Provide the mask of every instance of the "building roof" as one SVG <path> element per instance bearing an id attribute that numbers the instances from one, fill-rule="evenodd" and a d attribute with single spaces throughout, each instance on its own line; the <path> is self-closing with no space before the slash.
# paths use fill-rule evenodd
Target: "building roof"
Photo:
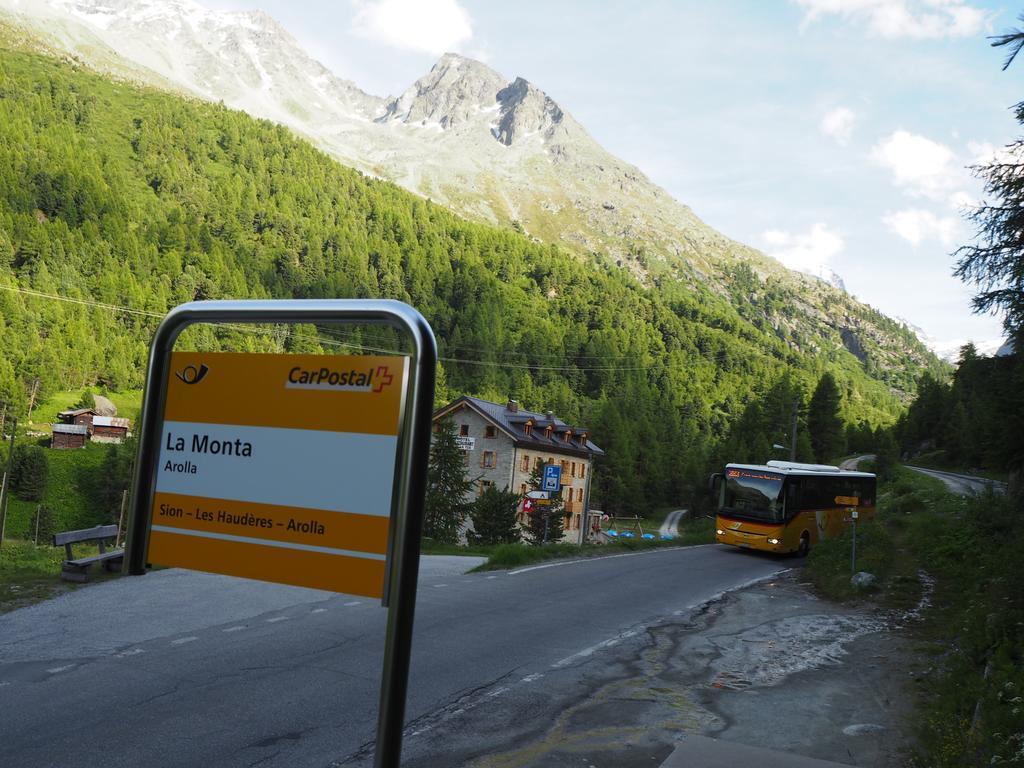
<path id="1" fill-rule="evenodd" d="M 57 414 L 60 418 L 73 418 L 79 415 L 90 413 L 96 414 L 96 410 L 92 408 L 81 408 L 77 409 L 73 409 L 61 411 Z"/>
<path id="2" fill-rule="evenodd" d="M 459 405 L 465 404 L 499 427 L 520 446 L 565 453 L 603 455 L 604 451 L 588 439 L 583 445 L 577 440 L 578 436 L 589 431 L 584 427 L 572 426 L 550 413 L 543 414 L 519 408 L 513 412 L 508 405 L 495 403 L 470 396 L 463 396 L 435 412 L 434 420 L 454 411 Z M 574 442 L 565 442 L 566 431 L 571 431 Z M 531 421 L 533 425 L 532 433 L 528 435 L 525 428 Z M 552 437 L 546 437 L 545 433 L 548 426 L 552 426 Z"/>
<path id="3" fill-rule="evenodd" d="M 74 434 L 88 435 L 88 427 L 84 425 L 64 424 L 53 424 L 51 427 L 53 433 Z"/>
<path id="4" fill-rule="evenodd" d="M 93 418 L 93 425 L 96 426 L 117 427 L 127 429 L 130 427 L 130 420 L 126 418 L 109 416 L 102 416 L 98 415 Z"/>

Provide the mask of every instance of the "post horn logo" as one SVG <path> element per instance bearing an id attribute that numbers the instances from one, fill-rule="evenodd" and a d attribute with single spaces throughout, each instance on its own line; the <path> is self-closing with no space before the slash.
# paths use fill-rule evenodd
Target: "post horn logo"
<path id="1" fill-rule="evenodd" d="M 198 367 L 191 365 L 187 366 L 181 371 L 174 373 L 183 383 L 191 385 L 198 384 L 205 377 L 209 370 L 208 365 L 202 364 Z"/>

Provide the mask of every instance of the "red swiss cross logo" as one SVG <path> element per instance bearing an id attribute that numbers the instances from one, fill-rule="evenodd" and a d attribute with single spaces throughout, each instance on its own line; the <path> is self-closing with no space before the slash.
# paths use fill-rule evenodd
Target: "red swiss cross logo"
<path id="1" fill-rule="evenodd" d="M 379 366 L 376 371 L 377 381 L 373 391 L 378 393 L 382 391 L 384 387 L 390 385 L 393 381 L 393 375 L 389 373 L 389 368 L 386 366 Z"/>

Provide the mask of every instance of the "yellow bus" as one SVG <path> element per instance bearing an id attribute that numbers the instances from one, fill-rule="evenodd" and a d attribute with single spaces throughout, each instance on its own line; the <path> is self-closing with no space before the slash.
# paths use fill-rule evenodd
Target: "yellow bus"
<path id="1" fill-rule="evenodd" d="M 843 470 L 833 466 L 769 460 L 766 465 L 728 464 L 723 473 L 712 474 L 710 486 L 717 499 L 716 540 L 720 543 L 776 553 L 796 553 L 802 557 L 820 540 L 837 535 L 855 519 L 859 522 L 873 519 L 875 510 L 876 478 L 874 474 Z"/>

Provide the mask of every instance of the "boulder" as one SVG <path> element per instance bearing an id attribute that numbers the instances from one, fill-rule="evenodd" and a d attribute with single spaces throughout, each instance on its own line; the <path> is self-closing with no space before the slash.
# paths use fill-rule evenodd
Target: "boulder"
<path id="1" fill-rule="evenodd" d="M 117 409 L 113 402 L 104 396 L 98 394 L 94 394 L 94 409 L 97 415 L 104 416 L 117 416 Z"/>
<path id="2" fill-rule="evenodd" d="M 873 587 L 876 581 L 876 577 L 872 573 L 862 571 L 855 574 L 851 577 L 851 585 L 858 589 L 865 589 Z"/>

